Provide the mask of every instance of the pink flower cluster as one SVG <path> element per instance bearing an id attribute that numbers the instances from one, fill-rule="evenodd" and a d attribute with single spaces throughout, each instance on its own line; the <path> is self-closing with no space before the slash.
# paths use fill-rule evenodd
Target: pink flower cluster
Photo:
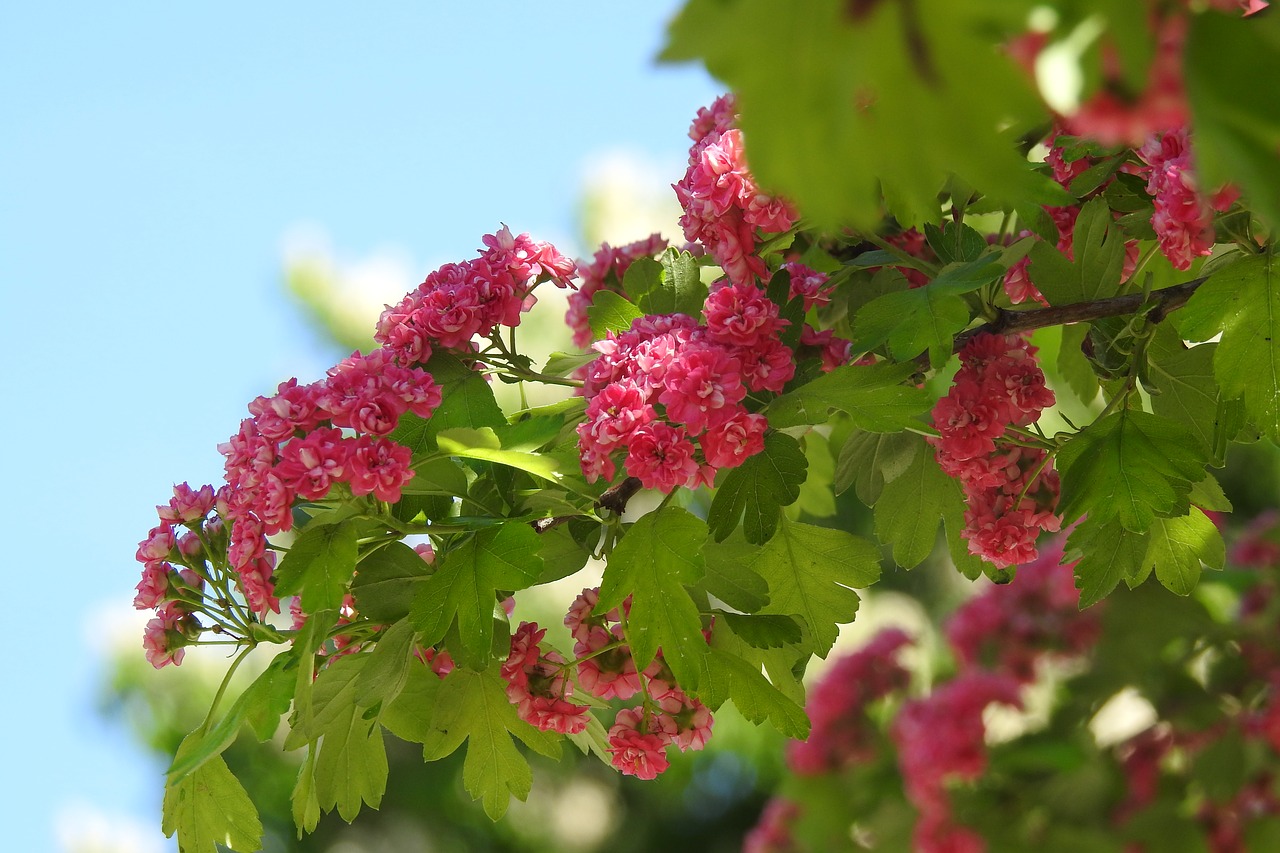
<path id="1" fill-rule="evenodd" d="M 623 279 L 631 264 L 640 257 L 654 257 L 667 247 L 667 241 L 655 232 L 645 239 L 615 249 L 606 242 L 596 251 L 590 264 L 579 269 L 580 280 L 576 290 L 569 295 L 566 322 L 572 331 L 574 345 L 581 348 L 589 347 L 593 339 L 588 313 L 596 293 L 605 289 L 621 293 Z"/>
<path id="2" fill-rule="evenodd" d="M 552 649 L 544 649 L 541 644 L 546 632 L 534 623 L 522 622 L 511 638 L 510 654 L 501 668 L 501 674 L 507 684 L 506 691 L 509 701 L 516 705 L 520 718 L 544 731 L 554 731 L 564 734 L 575 734 L 584 730 L 588 722 L 588 706 L 574 704 L 568 701 L 573 689 L 566 677 L 567 664 L 559 653 Z"/>
<path id="3" fill-rule="evenodd" d="M 793 827 L 803 814 L 800 805 L 776 796 L 767 802 L 757 823 L 745 836 L 742 849 L 743 853 L 799 853 L 800 847 L 793 835 Z"/>
<path id="4" fill-rule="evenodd" d="M 931 415 L 941 437 L 931 440 L 943 471 L 962 482 L 967 505 L 963 535 L 969 542 L 969 551 L 1000 568 L 1029 562 L 1037 558 L 1036 539 L 1041 530 L 1057 531 L 1062 521 L 1054 514 L 1059 488 L 1057 475 L 1043 450 L 1001 443 L 1009 425 L 1026 426 L 1036 421 L 1041 411 L 1056 402 L 1034 357 L 1035 349 L 1021 337 L 984 334 L 972 338 L 960 353 L 961 366 L 947 395 L 937 402 Z"/>
<path id="5" fill-rule="evenodd" d="M 1138 150 L 1138 154 L 1147 167 L 1140 171 L 1148 177 L 1147 192 L 1154 197 L 1154 211 L 1151 222 L 1161 250 L 1176 269 L 1187 270 L 1195 258 L 1209 255 L 1216 241 L 1213 223 L 1213 210 L 1226 211 L 1237 196 L 1236 192 L 1229 188 L 1215 194 L 1209 200 L 1198 190 L 1191 159 L 1191 150 L 1186 127 L 1151 135 Z"/>
<path id="6" fill-rule="evenodd" d="M 1101 630 L 1099 610 L 1095 608 L 1082 612 L 1079 608 L 1079 593 L 1074 584 L 1073 565 L 1060 565 L 1061 547 L 1048 550 L 1031 563 L 1020 567 L 1012 583 L 993 585 L 961 606 L 949 619 L 945 628 L 947 639 L 963 670 L 979 668 L 1011 677 L 1023 684 L 1035 681 L 1038 662 L 1048 656 L 1077 657 L 1087 654 L 1097 641 Z"/>
<path id="7" fill-rule="evenodd" d="M 704 307 L 705 326 L 685 315 L 649 316 L 635 320 L 629 330 L 593 345 L 600 356 L 588 366 L 584 392 L 588 402 L 585 421 L 577 428 L 583 469 L 589 479 L 612 479 L 617 471 L 613 455 L 626 451 L 624 469 L 647 487 L 669 492 L 676 487 L 711 484 L 717 469 L 736 467 L 763 447 L 766 418 L 749 412 L 742 403 L 749 391 L 780 391 L 795 372 L 794 354 L 777 337 L 788 322 L 779 318 L 778 308 L 761 290 L 749 284 L 724 285 L 710 292 Z"/>
<path id="8" fill-rule="evenodd" d="M 700 110 L 689 133 L 694 142 L 690 150 L 688 170 L 680 182 L 673 186 L 684 213 L 680 221 L 686 238 L 704 246 L 734 283 L 744 284 L 768 274 L 765 264 L 756 254 L 758 229 L 767 232 L 782 232 L 791 228 L 798 216 L 784 200 L 762 193 L 750 174 L 744 154 L 742 132 L 734 126 L 736 118 L 732 96 L 725 95 L 715 101 L 711 108 Z"/>
<path id="9" fill-rule="evenodd" d="M 574 262 L 559 253 L 552 244 L 532 240 L 527 233 L 513 236 L 506 225 L 495 234 L 483 237 L 484 247 L 477 258 L 461 263 L 449 263 L 427 276 L 426 280 L 394 307 L 389 306 L 380 318 L 375 337 L 392 359 L 406 366 L 428 361 L 435 346 L 465 350 L 471 348 L 473 337 L 488 335 L 497 325 L 518 326 L 521 312 L 533 307 L 533 288 L 543 280 L 552 280 L 559 286 L 568 287 L 576 273 Z"/>
<path id="10" fill-rule="evenodd" d="M 899 764 L 909 798 L 921 813 L 915 831 L 914 849 L 923 853 L 942 853 L 946 851 L 982 851 L 986 845 L 979 836 L 953 823 L 945 785 L 950 780 L 973 781 L 985 771 L 987 762 L 983 713 L 989 704 L 1001 704 L 1021 709 L 1020 684 L 1011 677 L 971 669 L 924 696 L 906 703 L 897 716 L 891 729 L 891 735 L 898 749 Z"/>
<path id="11" fill-rule="evenodd" d="M 564 621 L 575 641 L 574 648 L 578 685 L 596 698 L 627 700 L 641 693 L 643 702 L 619 711 L 608 733 L 609 750 L 614 768 L 625 774 L 648 780 L 654 778 L 668 767 L 667 747 L 673 745 L 682 751 L 702 749 L 710 738 L 713 719 L 710 710 L 698 700 L 688 696 L 678 687 L 660 652 L 642 673 L 638 671 L 625 640 L 622 624 L 623 615 L 616 609 L 602 613 L 598 611 L 599 588 L 583 589 L 571 606 Z M 629 598 L 622 606 L 624 614 L 629 608 Z"/>
<path id="12" fill-rule="evenodd" d="M 879 633 L 862 649 L 837 661 L 810 692 L 805 709 L 811 721 L 810 736 L 804 741 L 791 741 L 788 745 L 787 758 L 790 769 L 799 775 L 812 775 L 839 770 L 851 765 L 871 761 L 880 746 L 878 730 L 868 716 L 869 706 L 882 698 L 906 689 L 911 675 L 896 659 L 900 650 L 913 642 L 902 630 L 888 629 Z"/>

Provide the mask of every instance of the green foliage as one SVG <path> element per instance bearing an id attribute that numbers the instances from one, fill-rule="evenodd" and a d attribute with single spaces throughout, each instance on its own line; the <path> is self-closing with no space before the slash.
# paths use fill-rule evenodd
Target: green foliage
<path id="1" fill-rule="evenodd" d="M 1065 519 L 1074 519 L 1088 512 L 1092 521 L 1100 524 L 1115 518 L 1128 532 L 1143 533 L 1149 529 L 1156 516 L 1169 517 L 1186 513 L 1192 484 L 1204 478 L 1206 457 L 1186 427 L 1147 413 L 1123 408 L 1087 428 L 1061 447 L 1057 459 L 1063 482 L 1060 511 Z"/>
<path id="2" fill-rule="evenodd" d="M 183 778 L 166 786 L 163 804 L 162 830 L 170 838 L 176 833 L 180 853 L 217 853 L 217 845 L 222 845 L 240 853 L 251 853 L 261 848 L 262 826 L 257 810 L 245 790 L 220 757 L 213 756 Z M 193 748 L 194 742 L 188 739 L 178 748 L 175 763 L 184 762 L 185 750 Z"/>
<path id="3" fill-rule="evenodd" d="M 929 408 L 928 394 L 921 389 L 901 384 L 915 373 L 913 364 L 874 364 L 841 366 L 774 399 L 764 411 L 773 427 L 780 429 L 794 426 L 823 424 L 828 420 L 833 409 L 846 413 L 857 427 L 870 432 L 895 433 L 916 424 L 915 417 Z"/>
<path id="4" fill-rule="evenodd" d="M 542 570 L 541 559 L 536 555 L 541 545 L 537 535 L 529 526 L 509 524 L 476 532 L 464 543 L 441 558 L 435 572 L 422 583 L 413 601 L 410 617 L 424 645 L 434 645 L 442 640 L 456 618 L 461 644 L 455 651 L 461 661 L 476 669 L 484 669 L 490 658 L 493 640 L 493 623 L 498 589 L 507 592 L 523 589 L 536 583 Z"/>
<path id="5" fill-rule="evenodd" d="M 537 730 L 517 717 L 515 707 L 508 702 L 500 676 L 495 671 L 481 672 L 458 668 L 441 681 L 424 665 L 413 663 L 405 688 L 382 716 L 388 729 L 404 740 L 423 744 L 424 759 L 431 762 L 448 756 L 466 742 L 467 750 L 462 779 L 469 795 L 482 801 L 486 813 L 495 820 L 505 814 L 511 794 L 524 801 L 532 787 L 532 776 L 528 763 L 513 743 L 513 736 L 535 751 L 553 758 L 559 755 L 559 742 L 551 735 Z"/>
<path id="6" fill-rule="evenodd" d="M 696 583 L 703 574 L 702 547 L 708 537 L 707 524 L 679 507 L 669 507 L 645 516 L 633 526 L 611 555 L 600 589 L 600 608 L 607 609 L 619 606 L 627 595 L 632 595 L 631 611 L 626 624 L 626 636 L 638 670 L 643 670 L 653 659 L 661 646 L 664 659 L 680 683 L 690 690 L 697 690 L 699 677 L 699 660 L 706 652 L 706 643 L 698 610 L 684 587 Z"/>
<path id="7" fill-rule="evenodd" d="M 707 522 L 716 541 L 723 541 L 738 527 L 740 519 L 747 542 L 763 544 L 772 537 L 782 516 L 782 507 L 788 506 L 799 497 L 801 483 L 805 481 L 807 462 L 797 440 L 783 433 L 774 432 L 766 435 L 764 449 L 727 473 L 719 484 L 708 514 Z"/>
<path id="8" fill-rule="evenodd" d="M 886 483 L 874 507 L 876 535 L 885 544 L 891 543 L 894 561 L 903 568 L 914 568 L 931 554 L 936 543 L 939 522 L 948 508 L 961 506 L 963 500 L 959 484 L 940 469 L 932 451 L 917 437 L 914 442 L 918 447 L 911 456 L 911 463 L 906 470 Z"/>
<path id="9" fill-rule="evenodd" d="M 1047 242 L 1036 242 L 1030 252 L 1030 276 L 1051 305 L 1073 304 L 1115 295 L 1120 285 L 1125 255 L 1125 235 L 1114 223 L 1108 204 L 1102 197 L 1097 197 L 1082 206 L 1074 228 L 1072 240 L 1073 261 Z"/>
<path id="10" fill-rule="evenodd" d="M 620 333 L 627 331 L 634 320 L 644 316 L 644 312 L 623 297 L 611 291 L 602 291 L 597 293 L 588 312 L 593 335 L 600 340 L 609 332 Z"/>
<path id="11" fill-rule="evenodd" d="M 699 59 L 737 94 L 743 132 L 750 141 L 752 170 L 764 187 L 782 188 L 819 227 L 850 225 L 869 231 L 880 222 L 882 193 L 900 222 L 908 226 L 940 221 L 936 197 L 952 173 L 1000 200 L 1069 204 L 1066 194 L 1035 171 L 1016 153 L 1012 139 L 1048 118 L 1027 79 L 1006 54 L 991 49 L 988 35 L 1000 14 L 987 3 L 922 0 L 908 8 L 889 3 L 868 4 L 862 12 L 838 0 L 814 0 L 782 9 L 768 0 L 692 0 L 672 23 L 665 60 Z M 761 61 L 761 57 L 805 57 L 805 61 Z M 982 92 L 981 98 L 960 96 L 965 92 Z"/>
<path id="12" fill-rule="evenodd" d="M 624 275 L 623 288 L 643 314 L 665 314 L 678 313 L 695 316 L 700 313 L 707 294 L 707 287 L 702 284 L 697 261 L 690 253 L 668 247 L 658 259 L 640 258 L 631 264 Z"/>
<path id="13" fill-rule="evenodd" d="M 345 521 L 332 525 L 311 525 L 301 533 L 281 562 L 276 573 L 276 590 L 279 595 L 300 594 L 302 606 L 307 612 L 336 609 L 341 605 L 356 566 L 357 548 L 357 529 L 353 521 Z"/>
<path id="14" fill-rule="evenodd" d="M 1224 396 L 1230 398 L 1243 397 L 1248 416 L 1273 441 L 1280 442 L 1280 284 L 1274 256 L 1269 252 L 1241 258 L 1218 270 L 1197 290 L 1181 313 L 1182 333 L 1194 340 L 1205 340 L 1221 332 L 1222 337 L 1213 355 L 1214 374 Z"/>

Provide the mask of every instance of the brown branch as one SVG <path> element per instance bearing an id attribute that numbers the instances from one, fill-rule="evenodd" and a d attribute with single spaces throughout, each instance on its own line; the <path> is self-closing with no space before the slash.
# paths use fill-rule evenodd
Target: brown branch
<path id="1" fill-rule="evenodd" d="M 1183 306 L 1207 277 L 1201 277 L 1164 289 L 1153 291 L 1146 297 L 1141 293 L 1132 293 L 1086 302 L 1022 311 L 998 308 L 996 319 L 956 337 L 953 351 L 957 352 L 974 337 L 982 333 L 999 334 L 1023 332 L 1051 326 L 1070 324 L 1135 313 L 1149 304 L 1148 320 L 1159 323 L 1171 312 Z"/>

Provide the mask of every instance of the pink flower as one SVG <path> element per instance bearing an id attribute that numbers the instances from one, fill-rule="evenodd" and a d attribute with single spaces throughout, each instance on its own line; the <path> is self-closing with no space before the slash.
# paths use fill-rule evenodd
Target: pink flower
<path id="1" fill-rule="evenodd" d="M 360 496 L 372 493 L 378 500 L 394 504 L 400 499 L 402 487 L 414 478 L 412 467 L 412 450 L 386 438 L 375 439 L 368 436 L 360 436 L 351 443 L 344 470 L 344 477 L 349 484 L 353 495 Z"/>
<path id="2" fill-rule="evenodd" d="M 214 491 L 212 485 L 204 485 L 196 492 L 186 482 L 174 486 L 174 496 L 167 505 L 156 507 L 160 520 L 175 523 L 189 523 L 201 520 L 212 510 L 215 499 Z"/>
<path id="3" fill-rule="evenodd" d="M 144 564 L 153 561 L 168 559 L 176 545 L 176 537 L 168 522 L 162 521 L 160 525 L 150 530 L 147 538 L 141 541 L 136 552 L 136 559 Z"/>
<path id="4" fill-rule="evenodd" d="M 698 476 L 700 467 L 693 457 L 694 448 L 683 429 L 673 427 L 661 421 L 654 421 L 636 430 L 628 450 L 625 465 L 628 474 L 640 479 L 644 487 L 669 492 L 679 486 L 685 485 Z"/>
<path id="5" fill-rule="evenodd" d="M 745 347 L 752 347 L 761 339 L 775 335 L 790 322 L 779 319 L 779 307 L 768 299 L 760 289 L 751 284 L 738 284 L 721 287 L 712 291 L 706 299 L 703 310 L 706 319 L 707 335 L 711 340 L 721 343 Z"/>
<path id="6" fill-rule="evenodd" d="M 737 467 L 751 456 L 762 451 L 764 447 L 764 436 L 768 420 L 762 415 L 738 411 L 733 417 L 704 433 L 699 439 L 706 460 L 709 465 L 720 469 Z"/>
<path id="7" fill-rule="evenodd" d="M 141 578 L 136 588 L 137 592 L 133 604 L 135 609 L 142 610 L 158 608 L 169 598 L 171 565 L 159 560 L 153 560 L 145 563 Z"/>
<path id="8" fill-rule="evenodd" d="M 608 748 L 613 766 L 625 775 L 631 775 L 643 780 L 652 780 L 667 769 L 669 764 L 665 749 L 667 741 L 657 734 L 645 733 L 640 730 L 643 725 L 643 712 L 637 709 L 627 708 L 619 712 L 608 734 Z"/>
<path id="9" fill-rule="evenodd" d="M 157 670 L 169 665 L 180 665 L 185 655 L 185 646 L 188 641 L 187 635 L 190 630 L 199 630 L 193 619 L 174 603 L 170 603 L 159 610 L 156 617 L 150 620 L 144 629 L 143 644 L 146 658 Z"/>
<path id="10" fill-rule="evenodd" d="M 326 415 L 318 411 L 316 398 L 319 388 L 315 385 L 300 386 L 296 379 L 292 378 L 279 384 L 276 396 L 268 398 L 260 396 L 250 403 L 248 408 L 254 419 L 260 434 L 271 441 L 279 442 L 291 437 L 297 432 L 307 432 L 319 425 Z"/>
<path id="11" fill-rule="evenodd" d="M 320 500 L 327 495 L 333 483 L 342 479 L 348 459 L 349 447 L 340 430 L 333 428 L 325 428 L 316 430 L 303 438 L 292 439 L 280 449 L 281 457 L 275 471 L 282 481 L 305 500 Z"/>
<path id="12" fill-rule="evenodd" d="M 737 404 L 746 396 L 746 390 L 741 381 L 736 362 L 719 346 L 686 347 L 674 362 L 669 365 L 658 400 L 666 406 L 667 414 L 671 421 L 685 425 L 690 434 L 696 435 L 731 418 L 737 412 Z"/>

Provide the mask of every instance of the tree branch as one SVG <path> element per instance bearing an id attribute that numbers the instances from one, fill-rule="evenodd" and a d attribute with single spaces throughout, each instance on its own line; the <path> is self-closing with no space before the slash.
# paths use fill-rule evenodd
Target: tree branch
<path id="1" fill-rule="evenodd" d="M 604 491 L 596 503 L 597 507 L 611 511 L 616 514 L 621 515 L 630 499 L 641 489 L 641 481 L 635 477 L 627 477 L 626 479 Z M 569 521 L 578 516 L 558 516 L 534 520 L 531 524 L 535 532 L 540 534 Z"/>
<path id="2" fill-rule="evenodd" d="M 1003 334 L 1027 331 L 1052 326 L 1070 324 L 1135 313 L 1146 305 L 1150 305 L 1148 317 L 1153 322 L 1160 322 L 1171 312 L 1185 305 L 1195 291 L 1208 277 L 1201 277 L 1164 289 L 1153 291 L 1146 297 L 1141 293 L 1132 293 L 1086 302 L 1021 311 L 1006 309 L 997 309 L 998 314 L 995 320 L 957 336 L 953 352 L 958 351 L 974 337 L 982 333 Z"/>

